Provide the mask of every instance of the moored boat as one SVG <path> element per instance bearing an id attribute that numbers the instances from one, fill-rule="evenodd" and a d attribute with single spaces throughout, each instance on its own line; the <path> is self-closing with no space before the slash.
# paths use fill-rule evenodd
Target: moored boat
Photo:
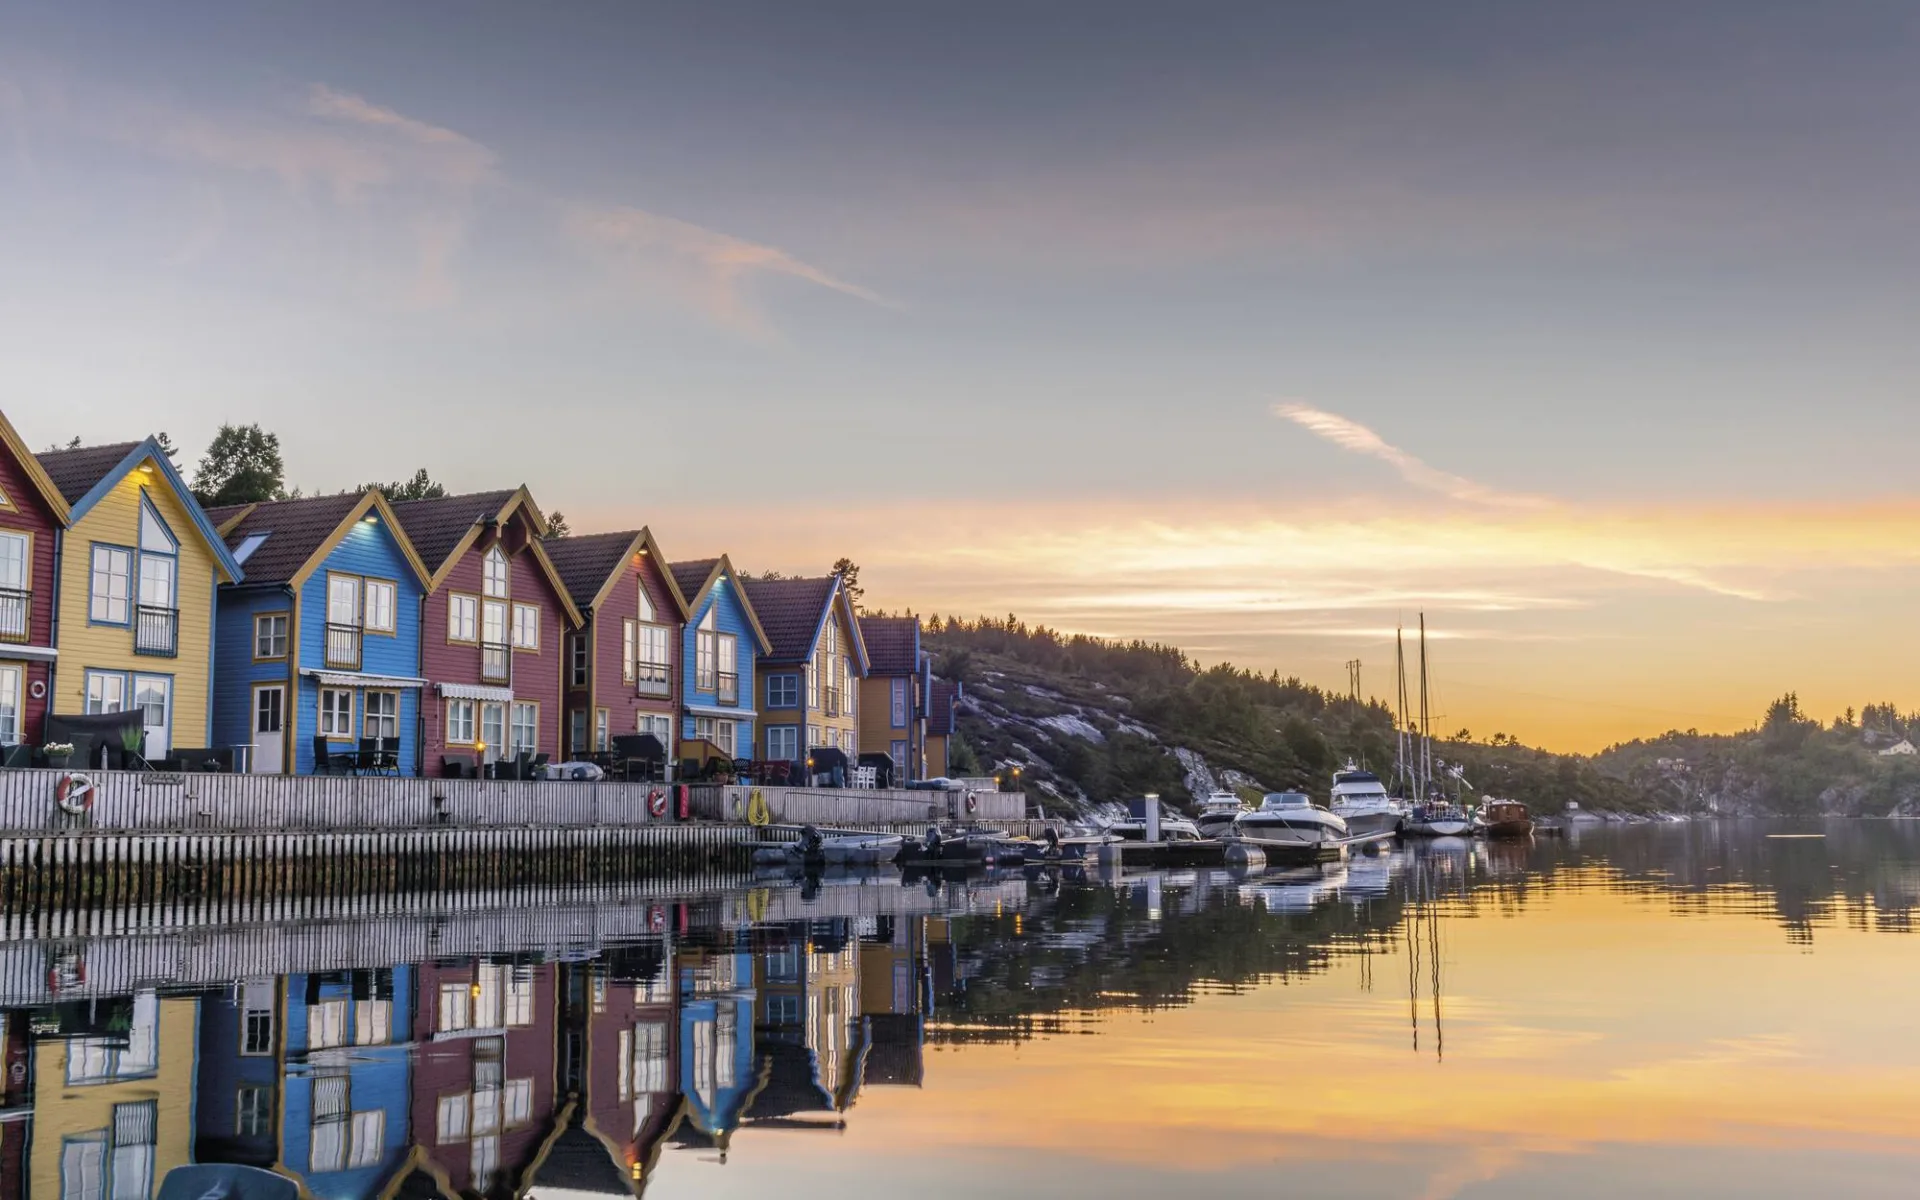
<path id="1" fill-rule="evenodd" d="M 1463 809 L 1447 800 L 1437 797 L 1425 803 L 1413 805 L 1399 827 L 1403 836 L 1436 838 L 1464 836 L 1472 830 L 1472 822 Z"/>
<path id="2" fill-rule="evenodd" d="M 1474 832 L 1490 838 L 1523 838 L 1533 833 L 1533 822 L 1526 806 L 1516 801 L 1492 798 L 1488 798 L 1479 807 L 1473 820 Z"/>
<path id="3" fill-rule="evenodd" d="M 1246 809 L 1239 796 L 1235 792 L 1224 790 L 1214 790 L 1200 803 L 1200 810 L 1193 823 L 1204 838 L 1217 838 L 1231 832 L 1234 820 Z"/>
<path id="4" fill-rule="evenodd" d="M 1148 836 L 1146 805 L 1150 803 L 1160 806 L 1158 817 L 1158 832 L 1161 843 L 1205 840 L 1194 821 L 1168 813 L 1157 798 L 1128 800 L 1126 817 L 1107 824 L 1103 829 L 1106 834 L 1128 841 L 1146 841 Z"/>
<path id="5" fill-rule="evenodd" d="M 764 864 L 870 865 L 893 862 L 900 854 L 905 840 L 901 835 L 852 831 L 822 831 L 811 826 L 804 826 L 797 839 L 784 845 L 763 847 L 755 852 L 754 862 Z"/>
<path id="6" fill-rule="evenodd" d="M 1345 767 L 1335 773 L 1328 810 L 1346 822 L 1350 836 L 1360 837 L 1394 832 L 1406 815 L 1406 804 L 1390 796 L 1379 777 L 1349 761 Z"/>
<path id="7" fill-rule="evenodd" d="M 1250 840 L 1303 845 L 1339 842 L 1350 836 L 1346 822 L 1336 814 L 1313 805 L 1309 797 L 1299 792 L 1268 793 L 1259 808 L 1239 814 L 1232 826 L 1235 836 Z"/>

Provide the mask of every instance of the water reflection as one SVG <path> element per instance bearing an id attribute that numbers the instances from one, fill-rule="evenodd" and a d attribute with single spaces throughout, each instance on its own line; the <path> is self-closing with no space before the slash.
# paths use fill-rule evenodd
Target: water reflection
<path id="1" fill-rule="evenodd" d="M 1553 938 L 1585 939 L 1598 956 L 1626 921 L 1698 918 L 1773 929 L 1774 944 L 1804 954 L 1831 935 L 1907 933 L 1920 891 L 1920 841 L 1910 825 L 1854 822 L 1791 842 L 1735 825 L 1597 831 L 1528 845 L 1438 840 L 1328 866 L 1237 876 L 1218 870 L 1119 879 L 1052 870 L 982 878 L 837 877 L 652 906 L 640 936 L 577 945 L 532 936 L 526 914 L 452 935 L 436 919 L 430 937 L 461 952 L 414 962 L 382 962 L 383 933 L 346 924 L 311 934 L 330 968 L 222 977 L 249 931 L 214 930 L 13 943 L 0 948 L 5 1079 L 0 1096 L 0 1200 L 153 1200 L 168 1170 L 190 1162 L 243 1164 L 274 1171 L 326 1200 L 639 1194 L 655 1183 L 667 1156 L 717 1166 L 753 1137 L 815 1170 L 809 1138 L 846 1133 L 863 1098 L 927 1084 L 929 1053 L 977 1054 L 1090 1031 L 1124 1047 L 1115 1017 L 1282 997 L 1291 986 L 1336 981 L 1364 1001 L 1325 1000 L 1315 1023 L 1286 1034 L 1295 1055 L 1329 1043 L 1431 1064 L 1498 1063 L 1576 1007 L 1495 1019 L 1485 980 L 1454 997 L 1465 935 L 1547 908 L 1553 923 L 1525 940 L 1511 935 L 1512 958 L 1559 952 Z M 1264 1091 L 1202 1033 L 1165 1052 L 1168 1089 L 1204 1089 L 1259 1111 Z M 1040 1114 L 1044 1102 L 1016 1066 L 987 1089 L 1007 1112 Z M 1721 1048 L 1743 1062 L 1799 1052 L 1761 1037 Z M 936 1085 L 880 1110 L 945 1104 Z M 1621 1033 L 1562 1033 L 1555 1054 Z M 1611 922 L 1600 935 L 1583 897 L 1601 897 Z M 313 967 L 296 934 L 276 945 Z M 1090 1048 L 1073 1069 L 1096 1071 L 1100 1054 Z M 1394 1002 L 1396 1034 L 1373 1000 Z M 1481 1112 L 1497 1140 L 1502 1107 Z"/>

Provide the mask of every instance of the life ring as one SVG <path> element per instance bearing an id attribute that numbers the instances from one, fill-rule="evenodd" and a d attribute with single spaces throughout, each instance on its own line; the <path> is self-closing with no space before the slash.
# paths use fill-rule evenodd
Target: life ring
<path id="1" fill-rule="evenodd" d="M 661 932 L 665 930 L 667 925 L 666 909 L 662 906 L 656 905 L 649 910 L 649 928 L 655 932 Z"/>
<path id="2" fill-rule="evenodd" d="M 39 700 L 45 697 L 47 688 L 45 682 L 41 680 L 34 680 L 29 686 L 29 694 L 32 699 Z"/>
<path id="3" fill-rule="evenodd" d="M 770 824 L 771 816 L 769 806 L 762 790 L 757 788 L 752 790 L 748 809 L 748 820 L 751 825 L 762 826 Z"/>
<path id="4" fill-rule="evenodd" d="M 965 809 L 969 814 L 976 813 L 978 806 L 978 798 L 977 793 L 971 791 L 966 794 L 965 801 Z"/>
<path id="5" fill-rule="evenodd" d="M 60 810 L 70 815 L 83 815 L 92 807 L 95 788 L 91 780 L 83 774 L 71 773 L 62 776 L 56 785 L 55 794 L 56 803 Z"/>
<path id="6" fill-rule="evenodd" d="M 647 801 L 649 814 L 654 818 L 664 818 L 668 811 L 668 803 L 664 790 L 656 788 L 649 791 Z"/>

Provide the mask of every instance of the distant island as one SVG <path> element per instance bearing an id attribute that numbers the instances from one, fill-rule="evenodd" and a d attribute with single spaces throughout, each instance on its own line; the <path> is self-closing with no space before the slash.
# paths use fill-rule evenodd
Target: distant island
<path id="1" fill-rule="evenodd" d="M 1394 713 L 1378 700 L 1355 701 L 1277 672 L 1264 675 L 1226 665 L 1203 668 L 1174 646 L 1064 634 L 1011 617 L 929 620 L 925 638 L 936 674 L 964 685 L 953 768 L 958 773 L 1020 770 L 1022 785 L 1042 804 L 1065 812 L 1152 792 L 1179 804 L 1220 786 L 1245 794 L 1296 788 L 1323 797 L 1335 767 L 1351 759 L 1385 773 L 1395 760 Z M 1920 815 L 1920 714 L 1901 714 L 1892 704 L 1871 704 L 1824 724 L 1803 714 L 1796 695 L 1776 699 L 1753 729 L 1731 735 L 1678 731 L 1613 746 L 1595 755 L 1562 754 L 1529 747 L 1503 734 L 1476 741 L 1466 729 L 1435 740 L 1434 753 L 1480 793 L 1518 799 L 1544 814 L 1560 813 L 1572 801 L 1588 812 L 1701 816 Z"/>

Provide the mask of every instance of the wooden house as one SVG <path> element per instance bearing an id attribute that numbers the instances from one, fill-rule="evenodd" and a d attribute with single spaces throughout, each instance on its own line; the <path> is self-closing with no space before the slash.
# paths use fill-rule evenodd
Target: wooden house
<path id="1" fill-rule="evenodd" d="M 926 778 L 940 778 L 950 775 L 950 745 L 957 732 L 957 709 L 963 686 L 957 681 L 933 679 L 930 686 L 925 741 Z"/>
<path id="2" fill-rule="evenodd" d="M 6 419 L 0 413 L 0 747 L 43 742 L 44 721 L 55 680 L 57 653 L 55 642 L 56 551 L 70 514 L 68 502 Z"/>
<path id="3" fill-rule="evenodd" d="M 547 540 L 544 546 L 584 622 L 567 637 L 565 693 L 567 717 L 565 746 L 571 758 L 609 749 L 613 736 L 638 733 L 653 734 L 671 754 L 675 748 L 680 685 L 678 666 L 688 605 L 650 532 L 644 529 Z"/>
<path id="4" fill-rule="evenodd" d="M 681 737 L 713 741 L 728 757 L 751 758 L 755 740 L 755 662 L 771 646 L 745 586 L 727 557 L 672 563 L 669 569 L 685 602 L 687 615 L 681 644 Z"/>
<path id="5" fill-rule="evenodd" d="M 855 610 L 838 575 L 821 577 L 746 581 L 747 593 L 771 641 L 758 666 L 763 677 L 761 758 L 773 761 L 803 761 L 812 749 L 823 747 L 841 750 L 852 763 L 860 751 L 858 689 L 869 668 Z"/>
<path id="6" fill-rule="evenodd" d="M 860 683 L 859 745 L 870 752 L 887 752 L 893 761 L 896 784 L 925 778 L 926 701 L 931 678 L 931 657 L 922 649 L 920 618 L 862 615 L 857 623 L 868 657 L 869 671 Z"/>

